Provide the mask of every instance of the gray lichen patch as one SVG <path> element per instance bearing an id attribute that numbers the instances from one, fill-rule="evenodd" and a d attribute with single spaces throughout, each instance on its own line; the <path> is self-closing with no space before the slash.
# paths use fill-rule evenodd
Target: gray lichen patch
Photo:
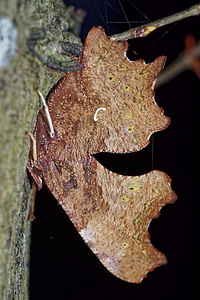
<path id="1" fill-rule="evenodd" d="M 77 58 L 82 55 L 82 44 L 80 39 L 76 34 L 80 32 L 80 28 L 85 16 L 85 12 L 80 9 L 75 10 L 75 8 L 71 6 L 67 7 L 60 1 L 49 0 L 48 3 L 42 3 L 39 7 L 35 6 L 35 11 L 33 14 L 33 21 L 30 27 L 30 33 L 27 45 L 28 50 L 40 60 L 45 65 L 54 70 L 64 72 L 79 70 L 83 67 Z M 48 15 L 46 12 L 47 6 L 52 8 L 48 10 Z"/>
<path id="2" fill-rule="evenodd" d="M 17 50 L 17 29 L 14 25 L 10 18 L 6 17 L 1 17 L 0 20 L 0 68 L 6 66 L 9 62 L 11 57 L 15 55 Z"/>

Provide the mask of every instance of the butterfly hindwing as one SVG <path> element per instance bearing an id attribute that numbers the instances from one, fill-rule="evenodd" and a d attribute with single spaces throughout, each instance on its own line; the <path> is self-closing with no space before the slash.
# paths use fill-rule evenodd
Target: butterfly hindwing
<path id="1" fill-rule="evenodd" d="M 45 170 L 43 170 L 44 180 L 50 190 L 58 200 L 85 241 L 91 249 L 97 256 L 107 269 L 120 278 L 132 282 L 140 282 L 148 271 L 167 262 L 165 255 L 161 253 L 153 247 L 149 240 L 148 226 L 150 221 L 158 215 L 161 207 L 167 203 L 171 203 L 175 200 L 175 196 L 170 187 L 170 179 L 164 173 L 157 171 L 153 171 L 144 175 L 138 176 L 125 176 L 114 173 L 101 166 L 92 156 L 70 164 L 71 169 L 70 173 L 64 162 L 60 162 L 59 168 L 56 164 L 59 163 L 50 159 L 45 162 Z"/>

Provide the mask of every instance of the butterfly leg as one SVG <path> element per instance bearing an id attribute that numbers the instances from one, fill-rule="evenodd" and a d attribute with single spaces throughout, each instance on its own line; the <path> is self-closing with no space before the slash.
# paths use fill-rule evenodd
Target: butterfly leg
<path id="1" fill-rule="evenodd" d="M 31 208 L 29 216 L 29 218 L 32 222 L 35 218 L 34 211 L 35 204 L 35 200 L 36 194 L 37 189 L 40 189 L 42 185 L 42 181 L 41 177 L 37 175 L 34 171 L 33 164 L 37 162 L 36 142 L 36 141 L 32 133 L 28 132 L 27 135 L 29 135 L 30 138 L 32 143 L 30 151 L 29 158 L 27 166 L 28 170 L 30 174 L 33 179 L 33 191 L 31 204 Z"/>
<path id="2" fill-rule="evenodd" d="M 30 138 L 32 143 L 31 145 L 28 162 L 27 164 L 27 168 L 29 172 L 29 173 L 33 179 L 38 189 L 41 189 L 42 185 L 42 179 L 40 175 L 40 171 L 37 167 L 37 156 L 36 145 L 36 141 L 32 133 L 28 132 L 27 135 L 29 135 Z"/>

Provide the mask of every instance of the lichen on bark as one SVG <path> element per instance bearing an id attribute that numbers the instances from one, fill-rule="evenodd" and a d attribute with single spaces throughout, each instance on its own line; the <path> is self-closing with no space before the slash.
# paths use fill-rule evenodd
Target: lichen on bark
<path id="1" fill-rule="evenodd" d="M 29 263 L 30 224 L 29 217 L 31 194 L 30 183 L 27 176 L 26 169 L 26 165 L 30 144 L 29 138 L 25 132 L 32 132 L 41 103 L 36 92 L 38 88 L 46 95 L 56 82 L 64 73 L 65 68 L 51 70 L 53 66 L 47 64 L 42 53 L 37 55 L 37 48 L 48 50 L 48 43 L 55 47 L 54 49 L 58 50 L 57 45 L 58 39 L 53 40 L 52 36 L 62 34 L 64 28 L 63 43 L 66 43 L 65 52 L 59 54 L 59 58 L 63 60 L 62 65 L 70 66 L 70 70 L 76 70 L 78 63 L 72 61 L 73 51 L 81 51 L 81 42 L 72 32 L 78 33 L 82 22 L 84 18 L 84 12 L 80 10 L 75 11 L 73 7 L 66 8 L 62 1 L 50 0 L 42 1 L 36 0 L 22 1 L 12 0 L 3 0 L 1 4 L 0 18 L 5 17 L 9 19 L 17 30 L 16 46 L 17 50 L 14 56 L 10 57 L 8 61 L 4 66 L 0 68 L 0 126 L 1 130 L 0 157 L 0 236 L 0 299 L 28 299 Z M 39 44 L 36 36 L 32 36 L 37 28 L 39 28 L 38 32 L 50 30 L 51 34 L 50 40 L 43 36 L 43 40 L 39 39 Z M 53 55 L 51 62 L 55 63 L 56 57 L 56 51 L 49 55 Z M 34 46 L 30 48 L 31 41 Z M 67 52 L 68 46 L 71 50 Z"/>

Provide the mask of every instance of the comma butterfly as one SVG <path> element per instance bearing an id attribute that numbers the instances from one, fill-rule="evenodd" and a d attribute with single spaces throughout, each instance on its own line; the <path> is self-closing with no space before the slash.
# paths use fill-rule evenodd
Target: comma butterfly
<path id="1" fill-rule="evenodd" d="M 149 142 L 149 138 L 152 133 L 166 128 L 170 124 L 170 119 L 163 115 L 163 111 L 155 102 L 153 89 L 156 79 L 163 68 L 166 59 L 162 56 L 147 65 L 143 60 L 131 61 L 126 57 L 128 46 L 127 41 L 119 42 L 114 42 L 106 36 L 102 27 L 94 27 L 90 31 L 86 39 L 82 56 L 80 60 L 84 67 L 81 71 L 67 73 L 61 78 L 48 96 L 47 103 L 54 130 L 54 135 L 50 135 L 50 130 L 44 108 L 40 111 L 33 135 L 36 142 L 36 149 L 37 157 L 33 158 L 32 150 L 29 155 L 28 169 L 39 189 L 44 182 L 63 208 L 87 244 L 108 270 L 120 278 L 130 282 L 139 283 L 146 276 L 147 272 L 167 262 L 166 256 L 152 246 L 149 240 L 148 226 L 151 219 L 157 217 L 162 206 L 175 201 L 176 197 L 170 186 L 170 178 L 162 172 L 155 171 L 139 176 L 126 176 L 113 173 L 102 166 L 92 155 L 98 152 L 116 152 L 121 153 L 138 151 L 144 148 Z"/>

